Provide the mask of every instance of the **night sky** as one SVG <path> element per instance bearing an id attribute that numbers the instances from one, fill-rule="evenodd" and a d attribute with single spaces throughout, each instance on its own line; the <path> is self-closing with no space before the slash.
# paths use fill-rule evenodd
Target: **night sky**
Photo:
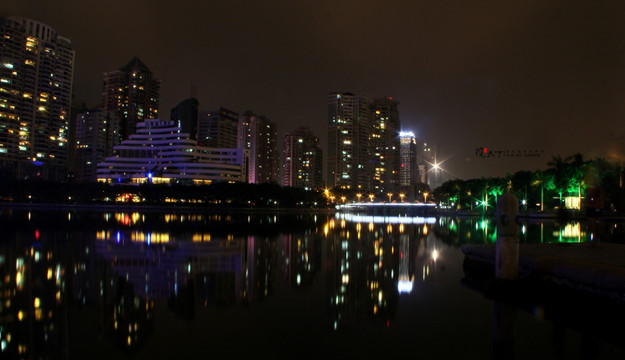
<path id="1" fill-rule="evenodd" d="M 28 17 L 47 24 L 72 41 L 76 51 L 75 90 L 77 100 L 93 108 L 100 102 L 102 73 L 123 67 L 133 56 L 138 56 L 161 81 L 161 118 L 168 118 L 171 107 L 190 96 L 192 85 L 196 87 L 201 109 L 210 110 L 222 106 L 241 113 L 249 109 L 278 123 L 280 135 L 301 125 L 308 125 L 320 137 L 325 152 L 327 125 L 327 93 L 335 91 L 364 93 L 376 98 L 389 96 L 400 102 L 399 110 L 403 129 L 415 131 L 418 139 L 434 144 L 449 178 L 504 176 L 510 171 L 543 169 L 552 157 L 582 153 L 586 159 L 602 158 L 625 160 L 625 2 L 621 1 L 375 1 L 156 1 L 152 0 L 62 1 L 4 0 L 0 6 L 0 14 Z M 477 157 L 476 149 L 482 147 L 497 151 L 513 151 L 521 157 Z"/>

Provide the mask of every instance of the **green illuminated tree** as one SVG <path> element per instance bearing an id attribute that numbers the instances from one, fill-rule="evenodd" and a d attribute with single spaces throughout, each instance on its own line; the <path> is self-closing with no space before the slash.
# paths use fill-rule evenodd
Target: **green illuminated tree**
<path id="1" fill-rule="evenodd" d="M 554 176 L 554 184 L 556 192 L 559 194 L 559 199 L 558 208 L 562 208 L 562 196 L 564 192 L 568 190 L 569 182 L 569 166 L 568 162 L 571 158 L 569 157 L 563 159 L 560 155 L 552 156 L 552 160 L 548 164 Z"/>
<path id="2" fill-rule="evenodd" d="M 544 211 L 544 194 L 545 190 L 555 190 L 555 178 L 554 174 L 550 171 L 545 171 L 537 170 L 533 175 L 532 182 L 532 186 L 540 186 L 541 193 L 540 208 L 540 212 Z"/>

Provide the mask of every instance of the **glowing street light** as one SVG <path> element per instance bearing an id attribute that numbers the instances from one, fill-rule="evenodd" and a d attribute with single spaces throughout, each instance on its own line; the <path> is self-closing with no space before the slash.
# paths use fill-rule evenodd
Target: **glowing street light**
<path id="1" fill-rule="evenodd" d="M 402 203 L 403 201 L 404 203 L 404 200 L 405 194 L 401 193 L 399 195 Z"/>
<path id="2" fill-rule="evenodd" d="M 426 192 L 423 193 L 424 197 L 424 202 L 427 202 L 428 193 Z"/>
<path id="3" fill-rule="evenodd" d="M 373 202 L 374 198 L 374 195 L 373 194 L 369 194 L 370 201 Z"/>
<path id="4" fill-rule="evenodd" d="M 389 193 L 387 194 L 389 198 L 389 202 L 391 202 L 392 196 L 394 194 L 391 193 Z"/>
<path id="5" fill-rule="evenodd" d="M 362 195 L 361 193 L 357 193 L 356 196 L 358 200 L 359 203 Z"/>

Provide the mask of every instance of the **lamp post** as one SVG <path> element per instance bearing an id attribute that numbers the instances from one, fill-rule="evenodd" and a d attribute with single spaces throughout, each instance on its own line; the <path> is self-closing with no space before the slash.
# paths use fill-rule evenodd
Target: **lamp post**
<path id="1" fill-rule="evenodd" d="M 357 193 L 356 196 L 359 203 L 362 195 L 361 193 Z"/>
<path id="2" fill-rule="evenodd" d="M 389 204 L 391 202 L 392 196 L 394 194 L 391 193 L 386 194 L 388 195 L 389 199 Z"/>
<path id="3" fill-rule="evenodd" d="M 369 194 L 370 201 L 373 202 L 374 196 L 373 194 Z"/>
<path id="4" fill-rule="evenodd" d="M 402 203 L 403 201 L 404 203 L 404 200 L 405 194 L 401 193 L 399 195 Z"/>
<path id="5" fill-rule="evenodd" d="M 428 193 L 426 192 L 423 193 L 424 197 L 424 202 L 427 202 Z"/>

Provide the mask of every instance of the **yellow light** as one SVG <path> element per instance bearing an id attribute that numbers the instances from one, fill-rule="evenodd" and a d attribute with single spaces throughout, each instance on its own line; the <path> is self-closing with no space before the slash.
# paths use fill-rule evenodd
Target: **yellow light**
<path id="1" fill-rule="evenodd" d="M 34 300 L 34 306 L 35 308 L 39 308 L 41 304 L 40 298 L 36 297 Z"/>

